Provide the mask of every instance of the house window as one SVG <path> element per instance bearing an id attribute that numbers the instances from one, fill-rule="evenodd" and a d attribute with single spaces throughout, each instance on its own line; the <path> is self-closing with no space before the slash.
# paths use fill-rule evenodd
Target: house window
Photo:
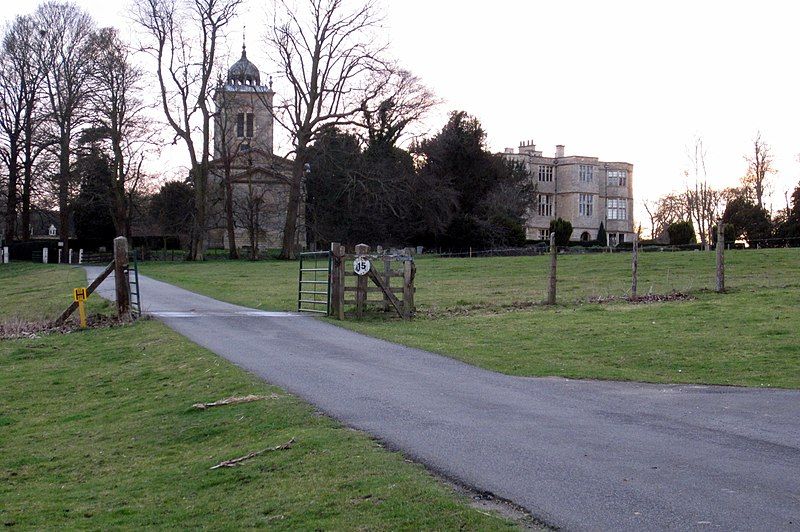
<path id="1" fill-rule="evenodd" d="M 593 171 L 594 167 L 590 165 L 580 165 L 579 172 L 581 182 L 591 182 L 593 179 Z"/>
<path id="2" fill-rule="evenodd" d="M 550 230 L 549 228 L 547 229 L 540 229 L 540 236 L 541 240 L 549 240 L 550 234 Z"/>
<path id="3" fill-rule="evenodd" d="M 238 139 L 244 137 L 245 115 L 244 113 L 237 113 L 237 118 L 236 135 Z"/>
<path id="4" fill-rule="evenodd" d="M 248 138 L 253 137 L 254 129 L 254 113 L 237 113 L 237 119 L 236 134 L 237 138 L 249 137 Z"/>
<path id="5" fill-rule="evenodd" d="M 589 217 L 593 215 L 593 195 L 589 194 L 579 194 L 579 215 Z"/>
<path id="6" fill-rule="evenodd" d="M 551 217 L 552 215 L 552 195 L 546 194 L 538 194 L 538 216 Z"/>
<path id="7" fill-rule="evenodd" d="M 627 220 L 627 199 L 608 199 L 608 220 Z"/>
<path id="8" fill-rule="evenodd" d="M 538 180 L 541 182 L 553 182 L 553 166 L 547 165 L 539 165 L 538 170 Z"/>
<path id="9" fill-rule="evenodd" d="M 609 186 L 626 186 L 627 180 L 627 170 L 609 170 L 607 173 Z"/>

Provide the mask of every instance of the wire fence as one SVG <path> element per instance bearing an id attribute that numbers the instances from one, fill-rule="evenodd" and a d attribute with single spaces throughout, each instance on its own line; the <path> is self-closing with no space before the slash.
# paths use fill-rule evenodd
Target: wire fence
<path id="1" fill-rule="evenodd" d="M 541 304 L 547 297 L 550 261 L 545 254 L 509 256 L 500 254 L 506 250 L 493 250 L 482 255 L 472 254 L 474 260 L 464 260 L 464 256 L 432 255 L 418 256 L 417 306 L 421 309 L 435 314 L 441 312 L 465 312 L 487 308 L 514 308 Z M 561 304 L 579 304 L 584 302 L 626 299 L 631 296 L 632 272 L 632 253 L 590 253 L 559 251 L 557 266 L 557 302 Z M 716 288 L 716 259 L 714 251 L 638 253 L 638 297 L 645 299 L 680 298 Z M 732 291 L 800 287 L 800 248 L 749 249 L 744 250 L 732 249 L 725 251 L 725 287 Z M 501 261 L 489 258 L 505 256 Z"/>

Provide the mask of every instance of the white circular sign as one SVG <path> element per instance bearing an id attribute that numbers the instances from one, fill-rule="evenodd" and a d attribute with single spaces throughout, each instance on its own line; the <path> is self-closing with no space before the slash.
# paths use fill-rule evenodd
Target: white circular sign
<path id="1" fill-rule="evenodd" d="M 362 276 L 367 274 L 371 268 L 371 264 L 369 260 L 364 257 L 358 257 L 354 260 L 353 267 L 354 271 L 357 275 Z"/>

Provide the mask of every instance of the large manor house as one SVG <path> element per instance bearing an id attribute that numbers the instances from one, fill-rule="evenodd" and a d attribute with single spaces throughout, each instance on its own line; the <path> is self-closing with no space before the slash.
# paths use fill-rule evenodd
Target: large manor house
<path id="1" fill-rule="evenodd" d="M 213 211 L 213 226 L 209 233 L 209 247 L 223 247 L 228 244 L 223 205 L 226 178 L 233 184 L 235 236 L 238 245 L 249 245 L 250 240 L 247 228 L 258 227 L 258 248 L 280 248 L 286 212 L 291 161 L 273 154 L 274 119 L 272 112 L 273 96 L 272 83 L 262 84 L 259 69 L 248 59 L 243 45 L 241 58 L 229 68 L 226 81 L 219 86 L 215 95 L 218 118 L 214 133 L 214 160 L 212 164 L 212 180 L 219 192 Z M 601 223 L 605 226 L 609 246 L 630 241 L 634 233 L 633 222 L 632 165 L 624 162 L 602 162 L 595 157 L 565 156 L 563 145 L 557 146 L 553 157 L 544 156 L 532 142 L 521 142 L 517 150 L 506 148 L 504 157 L 524 163 L 537 187 L 536 201 L 529 210 L 526 221 L 526 236 L 528 240 L 548 239 L 550 220 L 560 217 L 572 223 L 573 228 L 572 241 L 595 241 Z M 297 241 L 302 247 L 305 243 L 304 204 L 300 205 Z"/>
<path id="2" fill-rule="evenodd" d="M 557 145 L 553 157 L 544 156 L 531 141 L 521 142 L 516 152 L 513 148 L 506 148 L 504 155 L 507 159 L 524 163 L 537 187 L 535 204 L 529 209 L 526 221 L 526 239 L 531 240 L 549 239 L 550 221 L 560 217 L 573 225 L 572 241 L 595 241 L 601 222 L 607 232 L 607 246 L 632 241 L 634 231 L 632 215 L 633 209 L 632 177 L 633 165 L 625 162 L 604 162 L 595 157 L 575 156 L 565 156 L 564 145 Z"/>

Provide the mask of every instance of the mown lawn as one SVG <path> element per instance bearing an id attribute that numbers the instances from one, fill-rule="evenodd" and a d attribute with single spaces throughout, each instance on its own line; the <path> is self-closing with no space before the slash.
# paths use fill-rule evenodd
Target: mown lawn
<path id="1" fill-rule="evenodd" d="M 419 314 L 412 323 L 372 316 L 362 321 L 348 320 L 341 325 L 364 333 L 451 356 L 482 367 L 515 375 L 611 379 L 659 382 L 725 384 L 800 388 L 800 249 L 726 251 L 726 282 L 730 292 L 720 295 L 709 291 L 714 285 L 715 258 L 713 252 L 640 253 L 639 293 L 666 294 L 677 291 L 690 294 L 694 300 L 633 305 L 624 302 L 590 303 L 597 298 L 625 297 L 630 289 L 630 253 L 560 256 L 559 263 L 558 305 L 552 309 L 537 304 L 545 298 L 548 257 L 522 257 L 458 259 L 421 258 L 417 261 L 416 298 Z M 292 310 L 295 304 L 297 262 L 254 262 L 146 263 L 143 273 L 232 302 L 263 309 Z"/>
<path id="2" fill-rule="evenodd" d="M 505 529 L 515 524 L 469 507 L 466 500 L 423 470 L 365 436 L 316 413 L 310 406 L 275 387 L 271 387 L 150 319 L 132 325 L 0 342 L 0 520 L 7 528 L 85 528 L 98 529 L 179 528 L 236 529 L 256 527 L 285 530 L 394 529 Z M 17 315 L 6 303 L 25 301 L 25 319 L 48 318 L 61 309 L 61 292 L 86 282 L 80 269 L 22 265 L 0 268 L 0 297 L 3 320 Z M 192 404 L 248 394 L 266 395 L 266 400 L 202 411 L 192 408 Z M 294 437 L 294 447 L 259 455 L 234 468 L 209 469 L 219 462 L 285 443 Z"/>

